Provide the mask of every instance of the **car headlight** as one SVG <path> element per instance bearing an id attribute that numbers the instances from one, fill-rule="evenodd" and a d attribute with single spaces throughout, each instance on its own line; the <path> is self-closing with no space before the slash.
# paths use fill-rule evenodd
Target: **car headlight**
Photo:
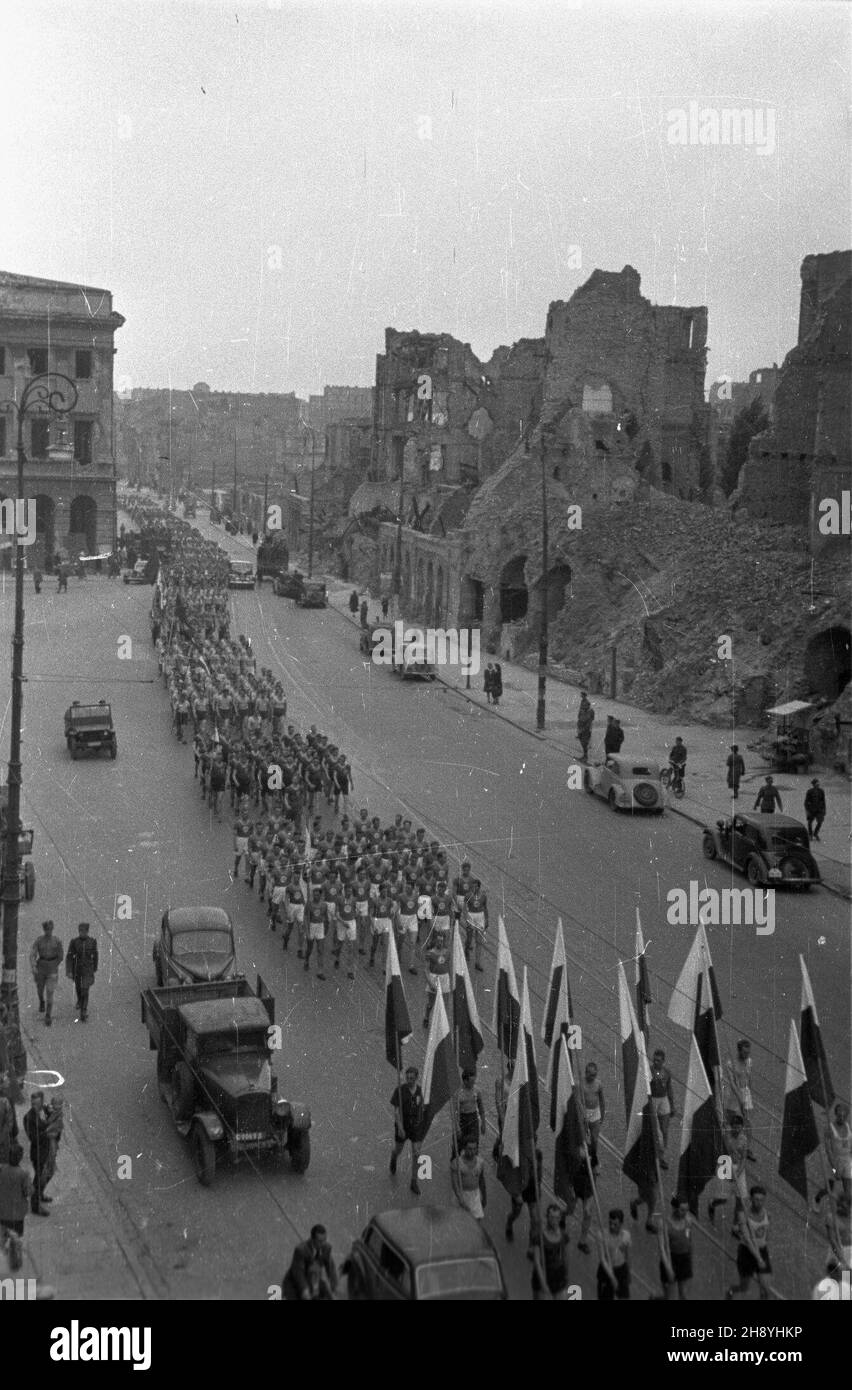
<path id="1" fill-rule="evenodd" d="M 768 877 L 773 878 L 782 878 L 782 872 L 780 868 L 770 868 L 768 871 Z"/>
<path id="2" fill-rule="evenodd" d="M 289 1113 L 290 1107 L 290 1103 L 286 1099 L 278 1097 L 274 1103 L 274 1113 L 278 1116 L 285 1116 Z"/>

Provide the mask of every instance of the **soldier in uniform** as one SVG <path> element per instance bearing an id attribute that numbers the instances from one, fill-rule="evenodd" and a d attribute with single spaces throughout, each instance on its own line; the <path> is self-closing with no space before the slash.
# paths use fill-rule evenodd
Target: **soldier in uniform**
<path id="1" fill-rule="evenodd" d="M 78 935 L 70 942 L 66 959 L 66 975 L 74 983 L 81 1022 L 87 1022 L 89 993 L 98 967 L 98 950 L 96 940 L 89 936 L 90 926 L 89 922 L 81 922 L 78 927 Z"/>

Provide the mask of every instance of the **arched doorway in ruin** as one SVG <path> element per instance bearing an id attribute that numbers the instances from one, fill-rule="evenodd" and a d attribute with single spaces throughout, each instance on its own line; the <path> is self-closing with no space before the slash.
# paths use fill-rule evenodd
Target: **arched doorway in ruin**
<path id="1" fill-rule="evenodd" d="M 552 622 L 564 607 L 566 590 L 571 583 L 571 570 L 568 564 L 560 561 L 549 569 L 546 580 L 541 576 L 530 591 L 529 614 L 531 624 L 537 632 L 540 628 L 544 599 L 546 593 L 548 623 Z"/>
<path id="2" fill-rule="evenodd" d="M 852 641 L 849 628 L 841 626 L 834 626 L 818 634 L 808 642 L 805 653 L 804 670 L 810 693 L 821 695 L 829 701 L 835 700 L 849 682 L 852 671 Z"/>
<path id="3" fill-rule="evenodd" d="M 502 624 L 522 621 L 527 615 L 529 598 L 525 577 L 526 556 L 518 556 L 509 561 L 502 569 L 500 579 L 500 614 Z"/>

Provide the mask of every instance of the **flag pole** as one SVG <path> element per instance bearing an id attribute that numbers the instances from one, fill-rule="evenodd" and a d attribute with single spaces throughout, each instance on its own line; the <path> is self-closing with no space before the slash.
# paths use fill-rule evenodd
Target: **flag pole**
<path id="1" fill-rule="evenodd" d="M 837 1254 L 842 1258 L 842 1246 L 835 1199 L 832 1189 L 829 1171 L 828 1157 L 825 1150 L 825 1139 L 823 1134 L 819 1147 L 831 1225 Z M 826 1124 L 830 1126 L 830 1110 L 828 1081 L 823 1064 L 821 1047 L 817 1059 L 822 1090 L 826 1103 L 824 1108 L 826 1120 Z"/>
<path id="2" fill-rule="evenodd" d="M 610 1260 L 606 1242 L 606 1233 L 604 1229 L 602 1212 L 587 1142 L 583 1145 L 585 1162 L 592 1190 L 594 1204 L 601 1235 L 601 1261 L 615 1291 L 617 1287 L 617 1281 Z M 586 1137 L 588 1140 L 588 1134 L 586 1130 Z"/>
<path id="3" fill-rule="evenodd" d="M 671 1281 L 674 1282 L 674 1272 L 672 1264 L 667 1222 L 664 1212 L 663 1203 L 663 1192 L 658 1137 L 661 1138 L 660 1133 L 659 1119 L 650 1099 L 647 1103 L 652 1107 L 650 1112 L 654 1126 L 655 1166 L 660 1210 L 660 1242 L 661 1254 Z M 649 1212 L 649 1217 L 653 1214 Z"/>

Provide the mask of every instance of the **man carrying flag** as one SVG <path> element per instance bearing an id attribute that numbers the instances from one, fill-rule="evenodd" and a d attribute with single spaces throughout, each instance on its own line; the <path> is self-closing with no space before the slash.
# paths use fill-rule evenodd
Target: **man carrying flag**
<path id="1" fill-rule="evenodd" d="M 403 1152 L 406 1142 L 410 1142 L 412 1151 L 412 1173 L 410 1187 L 412 1193 L 419 1196 L 421 1191 L 418 1180 L 418 1164 L 424 1124 L 424 1096 L 418 1081 L 418 1069 L 411 1065 L 405 1071 L 405 1084 L 398 1085 L 391 1097 L 391 1105 L 395 1113 L 394 1141 L 389 1168 L 391 1175 L 395 1177 L 399 1157 Z"/>
<path id="2" fill-rule="evenodd" d="M 421 1140 L 425 1136 L 435 1116 L 459 1089 L 460 1077 L 442 994 L 438 991 L 432 1011 L 424 1065 L 423 1087 L 424 1109 Z"/>
<path id="3" fill-rule="evenodd" d="M 530 1207 L 530 1242 L 540 1237 L 539 1203 L 540 1199 L 539 1172 L 540 1151 L 536 1147 L 531 1105 L 526 1046 L 517 1048 L 517 1055 L 510 1084 L 503 1127 L 501 1155 L 498 1164 L 497 1176 L 510 1195 L 512 1202 L 511 1212 L 507 1220 L 506 1237 L 509 1241 L 513 1238 L 512 1228 L 525 1203 Z"/>
<path id="4" fill-rule="evenodd" d="M 401 1055 L 402 1045 L 410 1039 L 412 1032 L 409 1013 L 403 987 L 395 941 L 391 933 L 389 940 L 386 960 L 385 983 L 385 1025 L 386 1059 L 399 1073 L 401 1068 Z"/>
<path id="5" fill-rule="evenodd" d="M 721 1063 L 716 1023 L 722 1016 L 722 1009 L 704 925 L 700 925 L 681 973 L 674 987 L 668 1011 L 669 1018 L 695 1035 L 706 1072 L 721 1114 Z"/>
<path id="6" fill-rule="evenodd" d="M 554 1040 L 550 1074 L 554 1087 L 551 1091 L 550 1127 L 556 1134 L 554 1154 L 554 1189 L 556 1196 L 565 1202 L 569 1216 L 573 1213 L 577 1200 L 581 1203 L 582 1211 L 580 1235 L 577 1247 L 584 1253 L 590 1253 L 588 1236 L 591 1229 L 594 1186 L 588 1151 L 588 1138 L 583 1107 L 578 1096 L 568 1049 L 564 1035 L 556 1033 Z"/>

